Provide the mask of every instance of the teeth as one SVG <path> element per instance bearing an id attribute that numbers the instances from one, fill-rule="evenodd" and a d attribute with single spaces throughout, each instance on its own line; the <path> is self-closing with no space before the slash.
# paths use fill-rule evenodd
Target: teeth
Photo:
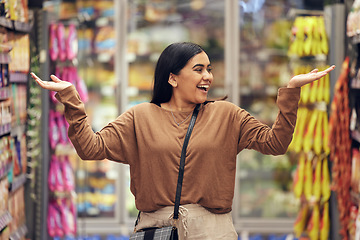
<path id="1" fill-rule="evenodd" d="M 209 85 L 200 85 L 197 87 L 203 88 L 207 88 L 205 89 L 209 88 Z"/>

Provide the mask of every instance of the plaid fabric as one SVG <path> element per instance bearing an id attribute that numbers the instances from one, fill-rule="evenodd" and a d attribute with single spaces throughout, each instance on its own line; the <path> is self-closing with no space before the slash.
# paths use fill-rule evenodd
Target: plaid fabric
<path id="1" fill-rule="evenodd" d="M 171 236 L 173 228 L 172 226 L 167 226 L 169 227 L 164 227 L 150 230 L 146 230 L 149 231 L 155 231 L 154 234 L 153 240 L 167 240 L 172 239 Z M 130 236 L 129 240 L 145 240 L 149 239 L 150 240 L 149 238 L 144 238 L 146 237 L 145 235 L 146 231 L 139 230 L 141 231 L 139 231 L 135 233 Z M 148 235 L 147 233 L 146 235 Z M 152 235 L 151 233 L 150 235 Z"/>

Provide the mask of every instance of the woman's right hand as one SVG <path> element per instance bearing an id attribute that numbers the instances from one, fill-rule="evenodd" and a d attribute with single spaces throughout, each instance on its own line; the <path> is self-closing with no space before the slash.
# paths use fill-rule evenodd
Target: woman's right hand
<path id="1" fill-rule="evenodd" d="M 50 76 L 52 80 L 53 81 L 44 81 L 42 80 L 33 73 L 31 71 L 31 75 L 34 80 L 43 88 L 49 90 L 57 92 L 62 90 L 72 85 L 70 82 L 64 81 L 61 80 L 54 75 L 52 75 Z"/>

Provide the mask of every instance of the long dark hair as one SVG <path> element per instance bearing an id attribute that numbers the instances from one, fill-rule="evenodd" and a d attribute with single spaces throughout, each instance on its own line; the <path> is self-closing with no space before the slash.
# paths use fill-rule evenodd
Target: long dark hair
<path id="1" fill-rule="evenodd" d="M 171 98 L 172 94 L 172 86 L 168 82 L 169 77 L 171 73 L 177 75 L 184 67 L 191 58 L 196 55 L 205 51 L 200 46 L 194 43 L 186 42 L 180 43 L 174 43 L 165 48 L 161 54 L 157 62 L 154 75 L 154 81 L 153 94 L 151 102 L 157 104 L 168 102 Z"/>

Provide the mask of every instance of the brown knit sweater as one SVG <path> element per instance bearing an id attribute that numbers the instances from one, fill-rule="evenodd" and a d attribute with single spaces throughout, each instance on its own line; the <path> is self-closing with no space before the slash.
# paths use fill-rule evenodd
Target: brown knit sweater
<path id="1" fill-rule="evenodd" d="M 174 205 L 179 163 L 183 141 L 186 133 L 190 118 L 179 126 L 176 125 L 171 112 L 154 104 L 148 103 L 143 103 L 129 109 L 97 133 L 93 132 L 87 118 L 84 107 L 75 88 L 71 86 L 57 93 L 56 98 L 65 105 L 65 117 L 70 125 L 68 134 L 79 156 L 85 160 L 107 159 L 130 165 L 131 190 L 135 197 L 137 209 L 146 212 L 155 211 L 165 206 L 170 206 Z M 279 88 L 277 101 L 279 113 L 272 128 L 259 122 L 243 109 L 231 103 L 224 101 L 209 102 L 201 107 L 188 145 L 181 200 L 181 204 L 199 204 L 215 213 L 227 213 L 231 210 L 234 193 L 237 154 L 245 148 L 254 149 L 262 153 L 275 155 L 284 154 L 292 138 L 300 93 L 300 88 Z M 186 118 L 191 112 L 174 112 L 178 122 Z"/>

